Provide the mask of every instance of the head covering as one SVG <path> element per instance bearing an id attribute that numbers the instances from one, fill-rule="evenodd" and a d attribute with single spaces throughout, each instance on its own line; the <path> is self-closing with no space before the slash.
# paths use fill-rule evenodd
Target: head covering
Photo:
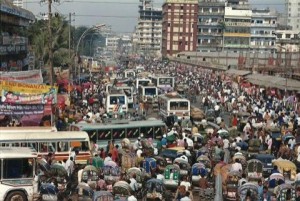
<path id="1" fill-rule="evenodd" d="M 163 137 L 166 138 L 166 134 L 164 134 Z"/>

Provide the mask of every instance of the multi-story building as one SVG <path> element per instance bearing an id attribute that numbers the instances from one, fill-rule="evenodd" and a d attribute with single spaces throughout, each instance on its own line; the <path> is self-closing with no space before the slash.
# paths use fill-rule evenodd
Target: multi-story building
<path id="1" fill-rule="evenodd" d="M 277 25 L 277 18 L 276 14 L 271 13 L 269 9 L 254 9 L 252 10 L 251 31 L 251 40 L 250 45 L 251 51 L 256 52 L 264 52 L 275 53 L 276 49 L 276 33 L 275 33 Z"/>
<path id="2" fill-rule="evenodd" d="M 136 32 L 137 40 L 137 44 L 139 51 L 146 52 L 144 53 L 155 52 L 160 52 L 161 48 L 162 28 L 162 9 L 160 8 L 154 8 L 153 5 L 153 0 L 140 0 L 141 4 L 139 7 L 139 15 L 138 24 L 136 29 L 137 33 Z"/>
<path id="3" fill-rule="evenodd" d="M 277 52 L 299 52 L 300 39 L 300 35 L 298 31 L 290 30 L 276 30 L 276 44 Z"/>
<path id="4" fill-rule="evenodd" d="M 240 4 L 236 5 L 232 5 L 225 7 L 224 23 L 223 44 L 223 50 L 230 52 L 239 52 L 248 51 L 250 47 L 251 30 L 251 20 L 252 12 L 248 4 Z"/>
<path id="5" fill-rule="evenodd" d="M 28 55 L 29 51 L 28 44 L 28 38 L 24 34 L 24 33 L 29 25 L 29 22 L 35 19 L 34 15 L 30 12 L 24 9 L 15 7 L 10 0 L 2 0 L 0 3 L 0 70 L 10 71 L 11 70 L 28 70 L 29 60 Z M 33 63 L 34 66 L 34 60 Z"/>
<path id="6" fill-rule="evenodd" d="M 105 42 L 106 48 L 106 50 L 109 51 L 116 51 L 118 47 L 120 39 L 120 37 L 113 36 L 111 37 L 107 37 L 106 40 L 106 44 Z"/>
<path id="7" fill-rule="evenodd" d="M 199 0 L 198 27 L 198 44 L 197 51 L 204 52 L 214 52 L 222 50 L 223 42 L 224 19 L 225 7 L 225 2 L 221 0 Z"/>
<path id="8" fill-rule="evenodd" d="M 298 0 L 285 0 L 285 10 L 287 17 L 287 25 L 291 26 L 293 31 L 300 31 L 300 1 Z"/>
<path id="9" fill-rule="evenodd" d="M 180 52 L 187 51 L 196 51 L 197 47 L 197 35 L 198 27 L 197 29 L 198 13 L 198 0 L 166 0 L 163 5 L 163 9 L 162 14 L 163 12 L 162 35 L 162 56 L 170 56 L 175 55 Z"/>

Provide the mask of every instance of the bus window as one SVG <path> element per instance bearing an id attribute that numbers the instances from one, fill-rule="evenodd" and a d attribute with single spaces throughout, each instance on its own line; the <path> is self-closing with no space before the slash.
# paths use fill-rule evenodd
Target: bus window
<path id="1" fill-rule="evenodd" d="M 65 152 L 69 151 L 69 143 L 67 142 L 58 142 L 58 150 L 57 148 L 58 152 Z"/>
<path id="2" fill-rule="evenodd" d="M 38 148 L 37 143 L 28 143 L 28 147 L 29 147 L 37 151 L 38 149 L 37 150 L 37 146 Z"/>
<path id="3" fill-rule="evenodd" d="M 145 88 L 145 95 L 148 96 L 155 96 L 156 94 L 156 88 Z"/>
<path id="4" fill-rule="evenodd" d="M 89 135 L 90 141 L 96 142 L 97 140 L 97 131 L 87 131 L 88 135 Z"/>
<path id="5" fill-rule="evenodd" d="M 160 138 L 162 138 L 163 132 L 162 128 L 160 127 L 154 127 L 154 137 L 155 139 Z"/>
<path id="6" fill-rule="evenodd" d="M 81 144 L 81 149 L 82 151 L 86 151 L 90 150 L 90 148 L 88 144 L 88 142 L 84 141 L 82 141 Z"/>
<path id="7" fill-rule="evenodd" d="M 153 127 L 152 126 L 150 127 L 141 127 L 140 129 L 140 133 L 143 133 L 144 137 L 149 138 L 151 137 L 152 139 L 153 135 L 150 136 L 149 134 L 148 136 L 148 133 L 152 133 L 153 134 Z"/>
<path id="8" fill-rule="evenodd" d="M 39 152 L 48 152 L 48 150 L 47 143 L 40 143 L 39 146 Z"/>
<path id="9" fill-rule="evenodd" d="M 113 129 L 112 135 L 113 134 L 112 138 L 115 139 L 119 139 L 127 137 L 125 135 L 125 129 Z"/>
<path id="10" fill-rule="evenodd" d="M 130 138 L 138 138 L 139 136 L 139 128 L 127 128 L 127 136 L 125 137 Z"/>
<path id="11" fill-rule="evenodd" d="M 189 109 L 188 106 L 188 102 L 186 101 L 180 101 L 182 102 L 178 102 L 178 106 L 179 108 L 177 109 L 182 110 L 188 110 Z"/>
<path id="12" fill-rule="evenodd" d="M 30 159 L 4 159 L 3 162 L 3 179 L 7 179 L 26 178 L 32 178 L 33 176 L 33 169 L 32 165 L 29 160 Z"/>
<path id="13" fill-rule="evenodd" d="M 119 104 L 124 105 L 125 103 L 125 96 L 110 96 L 110 104 Z"/>
<path id="14" fill-rule="evenodd" d="M 98 130 L 98 141 L 103 140 L 110 140 L 112 138 L 111 129 L 106 129 L 108 130 Z"/>
<path id="15" fill-rule="evenodd" d="M 27 147 L 27 143 L 21 143 L 21 147 Z"/>
<path id="16" fill-rule="evenodd" d="M 52 142 L 54 143 L 49 142 L 51 143 L 40 143 L 40 147 L 39 152 L 52 152 L 52 153 L 56 151 L 56 143 Z"/>

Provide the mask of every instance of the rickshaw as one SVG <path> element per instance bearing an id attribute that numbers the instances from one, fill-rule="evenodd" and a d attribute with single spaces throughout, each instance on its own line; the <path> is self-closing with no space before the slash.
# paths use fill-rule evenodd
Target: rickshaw
<path id="1" fill-rule="evenodd" d="M 215 110 L 213 109 L 208 109 L 205 114 L 205 118 L 206 120 L 211 122 L 215 122 Z"/>
<path id="2" fill-rule="evenodd" d="M 236 154 L 238 155 L 234 155 L 232 159 L 233 163 L 236 159 L 238 159 L 242 166 L 244 173 L 246 171 L 247 165 L 247 161 L 245 156 L 243 155 L 242 155 Z"/>
<path id="3" fill-rule="evenodd" d="M 112 195 L 113 194 L 107 191 L 95 191 L 93 195 L 93 197 L 92 201 L 115 201 L 114 198 L 114 196 Z"/>
<path id="4" fill-rule="evenodd" d="M 209 156 L 203 155 L 202 155 L 198 157 L 196 161 L 197 162 L 203 163 L 205 165 L 206 169 L 208 172 L 209 173 L 211 172 L 212 166 L 211 160 L 207 157 Z"/>
<path id="5" fill-rule="evenodd" d="M 158 199 L 163 201 L 164 199 L 165 201 L 165 196 L 166 189 L 165 189 L 163 181 L 158 179 L 151 179 L 147 181 L 146 186 L 147 193 L 146 196 L 146 200 L 149 201 L 153 200 L 154 201 Z"/>
<path id="6" fill-rule="evenodd" d="M 173 190 L 176 189 L 179 184 L 180 180 L 179 175 L 180 177 L 180 169 L 178 165 L 167 165 L 164 171 L 164 185 L 168 190 L 171 189 Z"/>
<path id="7" fill-rule="evenodd" d="M 97 168 L 101 169 L 104 165 L 104 160 L 102 158 L 98 157 L 93 157 L 87 160 L 87 165 L 92 165 L 96 167 Z"/>
<path id="8" fill-rule="evenodd" d="M 111 182 L 113 183 L 119 181 L 121 176 L 121 168 L 117 166 L 113 166 L 105 165 L 102 169 L 102 171 L 104 175 L 104 180 L 107 182 Z"/>
<path id="9" fill-rule="evenodd" d="M 238 182 L 241 177 L 241 173 L 237 171 L 231 171 L 227 174 L 226 183 L 226 189 L 225 196 L 226 200 L 237 200 L 238 196 Z"/>
<path id="10" fill-rule="evenodd" d="M 172 164 L 174 160 L 174 159 L 183 154 L 183 152 L 186 152 L 186 156 L 189 157 L 190 154 L 188 150 L 184 150 L 186 149 L 183 147 L 176 147 L 172 148 L 168 148 L 162 151 L 162 153 L 160 155 L 165 158 L 166 158 L 166 160 L 168 164 Z"/>
<path id="11" fill-rule="evenodd" d="M 264 177 L 269 177 L 269 176 L 271 173 L 273 169 L 272 161 L 276 158 L 275 157 L 273 154 L 259 154 L 255 156 L 255 159 L 257 159 L 262 162 L 263 166 L 263 173 Z"/>
<path id="12" fill-rule="evenodd" d="M 250 139 L 248 145 L 248 156 L 255 155 L 255 154 L 259 154 L 260 149 L 261 145 L 261 143 L 260 139 L 256 138 L 257 139 Z"/>
<path id="13" fill-rule="evenodd" d="M 97 182 L 98 178 L 99 170 L 95 167 L 91 165 L 87 165 L 83 170 L 82 172 L 82 176 L 81 181 L 86 183 L 93 189 L 97 188 L 96 187 Z"/>
<path id="14" fill-rule="evenodd" d="M 285 179 L 283 175 L 280 173 L 274 173 L 272 174 L 271 174 L 268 180 L 268 185 L 270 189 L 274 189 L 277 186 L 285 183 Z"/>
<path id="15" fill-rule="evenodd" d="M 131 168 L 126 171 L 126 175 L 127 179 L 133 178 L 131 177 L 134 175 L 136 176 L 136 180 L 138 184 L 138 189 L 141 189 L 142 188 L 142 184 L 144 180 L 144 176 L 145 175 L 144 173 L 146 172 L 144 172 L 140 169 L 136 167 L 132 167 L 134 168 Z"/>
<path id="16" fill-rule="evenodd" d="M 253 200 L 257 200 L 259 199 L 258 190 L 258 185 L 253 183 L 249 183 L 251 182 L 244 184 L 238 188 L 238 196 L 240 201 L 244 201 L 246 200 L 246 196 L 249 191 L 251 196 L 251 197 Z"/>
<path id="17" fill-rule="evenodd" d="M 164 171 L 165 167 L 167 166 L 167 162 L 165 158 L 160 156 L 154 156 L 154 158 L 156 161 L 157 167 L 160 171 Z"/>
<path id="18" fill-rule="evenodd" d="M 80 196 L 80 199 L 87 200 L 92 198 L 94 191 L 88 184 L 84 182 L 80 182 L 77 186 L 77 190 L 76 188 L 77 192 L 79 198 Z"/>
<path id="19" fill-rule="evenodd" d="M 295 164 L 289 160 L 287 160 L 279 158 L 280 159 L 274 160 L 272 161 L 273 165 L 278 167 L 279 172 L 284 175 L 285 178 L 291 181 L 295 180 L 297 168 Z"/>
<path id="20" fill-rule="evenodd" d="M 193 186 L 197 186 L 199 185 L 199 181 L 201 177 L 207 177 L 208 175 L 208 171 L 207 171 L 205 166 L 204 164 L 199 162 L 200 163 L 197 163 L 193 164 L 191 172 L 192 184 Z"/>
<path id="21" fill-rule="evenodd" d="M 277 201 L 295 201 L 296 199 L 296 191 L 294 187 L 292 185 L 288 184 L 282 184 L 278 186 L 274 189 L 275 196 L 276 194 Z"/>
<path id="22" fill-rule="evenodd" d="M 190 162 L 185 161 L 185 160 L 180 158 L 176 158 L 174 161 L 174 164 L 177 164 L 179 166 L 180 170 L 180 177 L 187 176 L 188 176 L 191 169 L 191 167 L 189 163 Z"/>
<path id="23" fill-rule="evenodd" d="M 248 161 L 247 170 L 248 170 L 247 173 L 247 177 L 249 182 L 256 182 L 260 181 L 263 176 L 263 164 L 260 160 L 254 159 L 252 159 Z"/>
<path id="24" fill-rule="evenodd" d="M 122 199 L 126 200 L 127 197 L 131 196 L 131 192 L 132 193 L 130 185 L 126 182 L 124 181 L 120 181 L 116 182 L 113 186 L 113 194 L 116 200 L 117 199 Z"/>
<path id="25" fill-rule="evenodd" d="M 145 158 L 145 160 L 143 162 L 143 167 L 145 171 L 146 174 L 150 176 L 151 176 L 152 172 L 157 169 L 157 166 L 156 159 L 152 158 Z"/>

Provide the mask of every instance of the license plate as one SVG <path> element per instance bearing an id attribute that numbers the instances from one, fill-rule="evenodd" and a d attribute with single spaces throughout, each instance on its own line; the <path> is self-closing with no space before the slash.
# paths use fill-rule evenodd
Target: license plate
<path id="1" fill-rule="evenodd" d="M 267 170 L 268 173 L 271 173 L 271 170 Z"/>
<path id="2" fill-rule="evenodd" d="M 267 163 L 267 166 L 272 166 L 272 163 Z"/>
<path id="3" fill-rule="evenodd" d="M 57 196 L 56 195 L 52 195 L 44 194 L 42 196 L 42 200 L 45 201 L 56 201 L 57 200 Z"/>

